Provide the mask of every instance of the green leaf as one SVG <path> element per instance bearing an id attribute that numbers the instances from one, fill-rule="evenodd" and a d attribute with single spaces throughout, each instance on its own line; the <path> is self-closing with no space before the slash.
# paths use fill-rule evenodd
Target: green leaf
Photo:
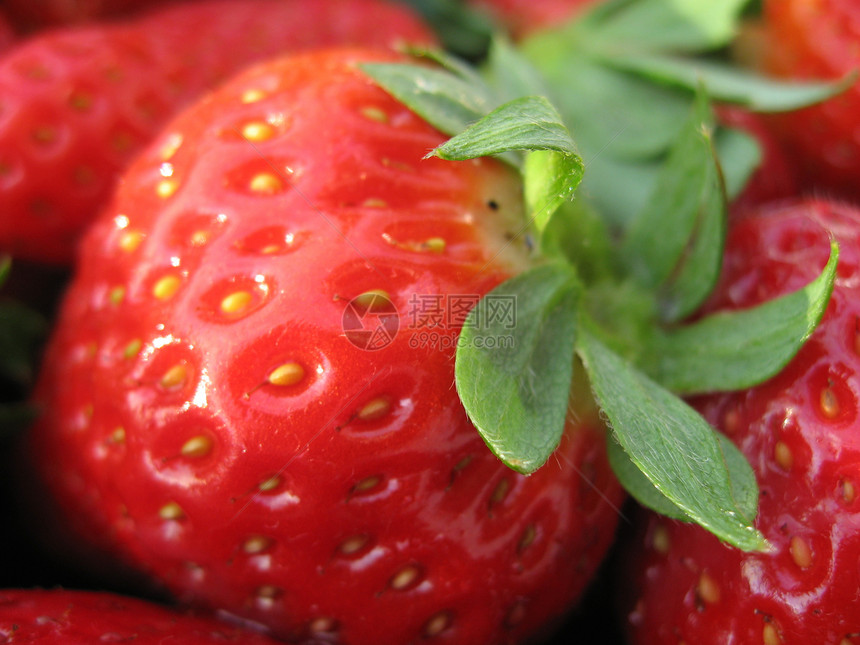
<path id="1" fill-rule="evenodd" d="M 552 92 L 549 97 L 559 110 L 577 142 L 588 165 L 604 155 L 626 159 L 649 159 L 664 152 L 674 139 L 688 115 L 691 98 L 689 92 L 657 84 L 637 75 L 610 68 L 586 57 L 576 47 L 576 43 L 559 40 L 556 34 L 549 33 L 523 44 L 522 52 L 538 70 Z"/>
<path id="2" fill-rule="evenodd" d="M 590 47 L 594 43 L 605 49 L 644 51 L 669 51 L 700 52 L 714 49 L 728 44 L 737 33 L 738 19 L 747 0 L 615 0 L 604 3 L 582 18 L 579 32 L 588 39 Z"/>
<path id="3" fill-rule="evenodd" d="M 588 285 L 616 277 L 612 260 L 613 246 L 603 218 L 583 200 L 577 199 L 563 205 L 550 219 L 540 241 L 541 245 L 539 251 L 543 257 L 554 258 L 567 262 L 575 268 L 579 277 Z"/>
<path id="4" fill-rule="evenodd" d="M 579 289 L 572 271 L 563 265 L 543 265 L 506 281 L 483 298 L 467 318 L 458 343 L 455 367 L 456 387 L 468 415 L 493 453 L 514 470 L 530 474 L 544 464 L 558 445 L 565 425 L 572 382 L 576 328 L 576 305 Z M 512 305 L 515 319 L 499 314 L 510 310 Z"/>
<path id="5" fill-rule="evenodd" d="M 766 539 L 754 528 L 747 503 L 736 498 L 737 490 L 748 491 L 755 487 L 755 479 L 749 470 L 750 480 L 733 483 L 722 444 L 716 433 L 698 413 L 674 395 L 635 369 L 607 348 L 581 324 L 577 334 L 577 351 L 585 366 L 599 405 L 606 416 L 620 445 L 651 483 L 687 516 L 726 542 L 744 550 L 761 550 L 767 547 Z"/>
<path id="6" fill-rule="evenodd" d="M 530 96 L 513 100 L 501 106 L 430 153 L 444 159 L 460 160 L 519 151 L 528 151 L 523 169 L 526 203 L 530 218 L 538 231 L 542 231 L 552 214 L 564 200 L 571 198 L 583 175 L 583 165 L 572 139 L 553 106 L 544 97 Z"/>
<path id="7" fill-rule="evenodd" d="M 530 95 L 549 96 L 549 91 L 538 70 L 516 49 L 505 38 L 495 37 L 492 42 L 486 64 L 483 71 L 487 83 L 492 87 L 496 94 L 506 101 Z"/>
<path id="8" fill-rule="evenodd" d="M 478 120 L 495 107 L 496 101 L 487 87 L 467 80 L 446 70 L 419 65 L 400 63 L 365 63 L 360 68 L 388 92 L 436 128 L 450 135 L 461 132 L 470 124 Z"/>
<path id="9" fill-rule="evenodd" d="M 766 112 L 789 111 L 808 106 L 835 96 L 854 84 L 858 74 L 852 73 L 837 81 L 819 82 L 782 81 L 765 77 L 717 62 L 697 59 L 644 54 L 640 52 L 634 55 L 611 55 L 602 59 L 606 64 L 618 69 L 634 72 L 658 82 L 674 85 L 693 91 L 702 83 L 714 99 L 739 104 L 755 111 Z"/>
<path id="10" fill-rule="evenodd" d="M 837 245 L 833 242 L 829 261 L 820 275 L 806 287 L 753 308 L 739 311 L 716 313 L 692 324 L 669 331 L 657 332 L 644 364 L 653 378 L 669 389 L 684 394 L 744 389 L 760 383 L 778 373 L 791 360 L 813 332 L 827 308 L 835 279 L 839 253 Z"/>
<path id="11" fill-rule="evenodd" d="M 713 141 L 723 174 L 727 197 L 730 201 L 742 192 L 753 173 L 760 165 L 762 161 L 762 153 L 759 143 L 754 137 L 739 129 L 723 127 L 718 127 Z"/>
<path id="12" fill-rule="evenodd" d="M 721 223 L 725 209 L 725 196 L 719 168 L 711 143 L 711 135 L 714 125 L 713 116 L 705 96 L 701 93 L 696 100 L 694 108 L 658 176 L 654 191 L 643 209 L 630 224 L 621 254 L 627 259 L 634 279 L 647 288 L 655 289 L 667 283 L 676 290 L 671 295 L 674 302 L 669 310 L 688 311 L 702 300 L 718 275 L 721 249 Z M 673 274 L 679 271 L 683 274 L 685 267 L 705 275 L 679 278 Z M 692 242 L 698 229 L 711 235 L 698 245 Z"/>
<path id="13" fill-rule="evenodd" d="M 616 440 L 609 440 L 606 446 L 611 467 L 625 489 L 641 504 L 663 515 L 683 521 L 692 521 L 682 510 L 661 493 L 635 464 Z M 758 490 L 755 484 L 755 476 L 747 459 L 723 433 L 716 432 L 727 466 L 733 496 L 744 517 L 755 517 L 758 506 Z"/>

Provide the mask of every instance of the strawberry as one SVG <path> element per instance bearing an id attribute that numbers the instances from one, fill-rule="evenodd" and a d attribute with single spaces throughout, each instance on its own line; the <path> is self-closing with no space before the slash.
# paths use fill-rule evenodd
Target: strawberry
<path id="1" fill-rule="evenodd" d="M 431 42 L 427 30 L 404 8 L 378 0 L 319 0 L 310 12 L 306 3 L 295 0 L 253 0 L 243 1 L 215 0 L 168 8 L 133 22 L 79 27 L 45 33 L 28 40 L 0 61 L 0 200 L 4 205 L 0 219 L 0 249 L 19 257 L 67 264 L 73 256 L 78 236 L 109 196 L 119 172 L 142 146 L 149 142 L 178 108 L 249 63 L 274 54 L 339 43 L 386 47 L 397 41 Z"/>
<path id="2" fill-rule="evenodd" d="M 765 3 L 764 41 L 759 54 L 761 66 L 770 74 L 787 79 L 837 79 L 860 67 L 860 53 L 857 49 L 857 42 L 860 37 L 860 6 L 849 0 L 827 0 L 812 2 L 805 0 L 771 0 Z M 860 198 L 856 178 L 860 172 L 860 82 L 855 82 L 847 91 L 819 105 L 798 111 L 772 116 L 772 126 L 785 144 L 801 170 L 804 187 L 809 190 L 824 190 L 855 201 Z"/>
<path id="3" fill-rule="evenodd" d="M 10 48 L 16 39 L 16 35 L 11 26 L 6 16 L 2 13 L 0 13 L 0 53 Z"/>
<path id="4" fill-rule="evenodd" d="M 251 645 L 275 644 L 272 639 L 221 621 L 174 611 L 163 606 L 137 599 L 101 592 L 70 591 L 61 589 L 50 590 L 30 589 L 0 590 L 0 640 L 4 643 L 62 643 L 66 645 L 87 645 L 98 642 L 130 642 L 155 645 L 169 641 L 197 645 L 225 643 L 245 643 Z"/>
<path id="5" fill-rule="evenodd" d="M 66 25 L 128 14 L 159 4 L 163 4 L 172 0 L 12 0 L 5 0 L 4 7 L 11 18 L 23 29 L 29 31 L 52 26 Z"/>
<path id="6" fill-rule="evenodd" d="M 858 399 L 856 375 L 860 367 L 858 336 L 860 313 L 856 276 L 860 266 L 860 210 L 835 202 L 809 200 L 763 209 L 735 221 L 728 241 L 724 275 L 708 306 L 712 310 L 741 309 L 806 282 L 826 260 L 831 234 L 842 243 L 837 281 L 827 313 L 809 342 L 783 371 L 769 381 L 746 391 L 697 397 L 695 406 L 742 450 L 756 471 L 762 497 L 757 526 L 771 544 L 769 552 L 745 553 L 724 545 L 697 527 L 648 514 L 643 519 L 625 557 L 627 561 L 620 577 L 631 641 L 634 645 L 757 643 L 769 645 L 854 644 L 860 632 L 860 569 L 860 514 L 856 492 L 860 447 L 856 429 Z"/>
<path id="7" fill-rule="evenodd" d="M 429 639 L 452 643 L 515 643 L 545 633 L 581 593 L 611 541 L 622 492 L 607 466 L 599 417 L 583 404 L 569 420 L 556 456 L 530 477 L 513 472 L 491 453 L 467 418 L 454 386 L 453 348 L 463 317 L 479 296 L 529 264 L 522 231 L 522 188 L 516 173 L 493 159 L 454 162 L 421 158 L 446 138 L 356 69 L 360 62 L 399 60 L 391 54 L 335 49 L 267 63 L 239 76 L 177 119 L 128 171 L 113 201 L 91 230 L 44 363 L 37 398 L 44 411 L 30 438 L 35 465 L 75 531 L 164 583 L 183 602 L 223 610 L 266 625 L 290 641 L 387 645 Z"/>

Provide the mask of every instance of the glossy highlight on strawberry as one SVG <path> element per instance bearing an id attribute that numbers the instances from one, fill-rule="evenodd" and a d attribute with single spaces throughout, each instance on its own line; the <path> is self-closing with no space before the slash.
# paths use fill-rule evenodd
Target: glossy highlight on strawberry
<path id="1" fill-rule="evenodd" d="M 334 50 L 266 63 L 241 75 L 176 120 L 131 168 L 110 207 L 91 231 L 48 353 L 37 396 L 45 412 L 32 434 L 31 453 L 58 506 L 80 535 L 158 580 L 185 602 L 246 617 L 295 642 L 337 641 L 381 645 L 425 640 L 452 643 L 517 643 L 546 634 L 580 595 L 611 541 L 622 493 L 606 462 L 602 425 L 595 410 L 580 404 L 551 463 L 529 477 L 513 473 L 490 452 L 468 419 L 454 389 L 454 345 L 468 304 L 530 263 L 523 236 L 522 186 L 516 172 L 497 161 L 423 159 L 446 138 L 358 71 L 359 63 L 400 60 L 380 51 Z M 400 316 L 400 329 L 388 344 L 371 352 L 344 334 L 344 310 L 353 302 L 372 313 L 383 296 Z"/>

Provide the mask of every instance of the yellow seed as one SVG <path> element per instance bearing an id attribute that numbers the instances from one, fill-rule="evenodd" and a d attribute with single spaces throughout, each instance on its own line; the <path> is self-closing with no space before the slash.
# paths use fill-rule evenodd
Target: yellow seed
<path id="1" fill-rule="evenodd" d="M 143 240 L 144 236 L 140 231 L 132 230 L 128 230 L 123 232 L 119 239 L 119 246 L 122 251 L 129 253 L 135 251 Z"/>
<path id="2" fill-rule="evenodd" d="M 368 208 L 385 208 L 389 205 L 385 200 L 378 198 L 367 198 L 361 205 Z"/>
<path id="3" fill-rule="evenodd" d="M 242 94 L 240 98 L 241 102 L 245 104 L 249 104 L 257 102 L 265 98 L 268 95 L 263 90 L 257 89 L 249 89 Z"/>
<path id="4" fill-rule="evenodd" d="M 48 126 L 42 126 L 33 131 L 32 137 L 37 143 L 44 144 L 50 143 L 56 140 L 57 134 L 55 129 Z"/>
<path id="5" fill-rule="evenodd" d="M 261 553 L 271 547 L 274 542 L 271 538 L 257 535 L 247 538 L 243 544 L 242 548 L 245 553 L 253 555 Z"/>
<path id="6" fill-rule="evenodd" d="M 781 645 L 782 641 L 776 628 L 770 623 L 766 623 L 762 631 L 762 635 L 763 645 Z"/>
<path id="7" fill-rule="evenodd" d="M 352 302 L 357 306 L 371 312 L 378 312 L 387 309 L 390 305 L 390 295 L 385 291 L 381 289 L 374 289 L 363 293 L 355 297 Z"/>
<path id="8" fill-rule="evenodd" d="M 244 125 L 242 129 L 242 136 L 249 141 L 258 142 L 266 141 L 272 138 L 275 134 L 275 129 L 268 123 L 261 121 L 253 121 Z"/>
<path id="9" fill-rule="evenodd" d="M 90 108 L 93 102 L 92 95 L 87 92 L 81 91 L 75 91 L 69 98 L 69 105 L 75 110 L 80 111 L 84 111 Z"/>
<path id="10" fill-rule="evenodd" d="M 167 388 L 174 388 L 184 384 L 188 375 L 188 370 L 186 365 L 182 363 L 178 363 L 167 370 L 163 375 L 160 382 L 162 387 Z"/>
<path id="11" fill-rule="evenodd" d="M 160 300 L 168 300 L 176 293 L 181 285 L 181 281 L 179 277 L 174 275 L 169 275 L 163 277 L 157 281 L 153 288 L 152 292 L 154 297 Z"/>
<path id="12" fill-rule="evenodd" d="M 855 488 L 853 482 L 844 478 L 840 483 L 841 492 L 842 496 L 844 502 L 850 503 L 854 500 L 855 496 Z"/>
<path id="13" fill-rule="evenodd" d="M 821 391 L 820 398 L 820 405 L 823 415 L 830 419 L 836 418 L 839 415 L 840 407 L 838 399 L 835 393 L 831 387 L 826 387 Z"/>
<path id="14" fill-rule="evenodd" d="M 92 184 L 96 178 L 96 174 L 94 170 L 87 166 L 77 166 L 73 172 L 73 181 L 80 186 L 87 186 Z"/>
<path id="15" fill-rule="evenodd" d="M 793 455 L 788 445 L 781 441 L 778 441 L 774 448 L 774 455 L 776 462 L 782 469 L 787 471 L 792 469 L 793 463 Z"/>
<path id="16" fill-rule="evenodd" d="M 122 427 L 118 427 L 114 429 L 109 437 L 109 442 L 113 444 L 120 444 L 125 443 L 126 437 L 126 430 Z"/>
<path id="17" fill-rule="evenodd" d="M 275 489 L 280 486 L 281 480 L 279 476 L 275 475 L 266 479 L 262 481 L 258 484 L 258 490 L 262 492 L 267 492 Z"/>
<path id="18" fill-rule="evenodd" d="M 702 572 L 699 579 L 697 587 L 697 595 L 702 601 L 708 604 L 713 604 L 719 602 L 721 595 L 721 591 L 719 586 L 715 580 L 706 572 Z"/>
<path id="19" fill-rule="evenodd" d="M 662 555 L 666 555 L 669 551 L 671 545 L 668 528 L 664 524 L 660 523 L 655 528 L 652 537 L 652 545 L 655 550 Z"/>
<path id="20" fill-rule="evenodd" d="M 281 247 L 275 244 L 271 244 L 273 245 L 268 245 L 264 247 L 260 250 L 261 254 L 266 255 L 271 255 L 277 253 L 281 251 Z"/>
<path id="21" fill-rule="evenodd" d="M 389 585 L 392 589 L 401 590 L 408 588 L 419 578 L 421 571 L 416 565 L 408 565 L 396 573 L 390 580 Z"/>
<path id="22" fill-rule="evenodd" d="M 129 359 L 133 358 L 138 355 L 142 347 L 142 341 L 139 339 L 134 339 L 127 344 L 123 351 L 124 358 Z"/>
<path id="23" fill-rule="evenodd" d="M 274 599 L 281 595 L 282 591 L 281 589 L 273 585 L 263 585 L 256 590 L 256 597 L 264 599 Z"/>
<path id="24" fill-rule="evenodd" d="M 181 449 L 182 456 L 196 458 L 207 456 L 212 451 L 213 445 L 212 439 L 204 435 L 199 435 L 187 440 Z"/>
<path id="25" fill-rule="evenodd" d="M 222 300 L 220 306 L 222 312 L 226 314 L 234 314 L 239 313 L 250 305 L 253 299 L 252 293 L 243 290 L 231 293 Z"/>
<path id="26" fill-rule="evenodd" d="M 114 149 L 119 152 L 126 152 L 130 150 L 134 144 L 135 140 L 129 132 L 115 132 L 111 138 L 111 144 Z"/>
<path id="27" fill-rule="evenodd" d="M 361 109 L 361 114 L 370 120 L 382 123 L 387 123 L 389 119 L 388 114 L 383 110 L 375 106 L 367 106 Z"/>
<path id="28" fill-rule="evenodd" d="M 451 622 L 451 616 L 449 612 L 444 611 L 436 614 L 427 621 L 424 628 L 425 635 L 429 637 L 434 637 L 440 634 L 450 626 Z"/>
<path id="29" fill-rule="evenodd" d="M 198 230 L 193 233 L 190 238 L 190 242 L 192 246 L 198 247 L 205 246 L 209 242 L 210 236 L 210 232 L 203 230 Z"/>
<path id="30" fill-rule="evenodd" d="M 269 195 L 282 191 L 285 186 L 284 181 L 276 174 L 269 172 L 261 172 L 253 177 L 249 183 L 249 188 L 253 193 Z"/>
<path id="31" fill-rule="evenodd" d="M 156 186 L 156 193 L 160 198 L 165 199 L 169 198 L 176 192 L 179 187 L 179 183 L 173 179 L 162 179 Z"/>
<path id="32" fill-rule="evenodd" d="M 178 520 L 184 518 L 185 516 L 183 509 L 175 502 L 169 502 L 160 508 L 159 513 L 160 518 L 167 521 L 174 520 Z"/>
<path id="33" fill-rule="evenodd" d="M 351 494 L 361 493 L 366 492 L 375 488 L 379 485 L 382 480 L 381 476 L 371 476 L 357 482 L 351 489 Z"/>
<path id="34" fill-rule="evenodd" d="M 332 618 L 323 616 L 315 619 L 310 623 L 309 629 L 312 634 L 329 634 L 335 631 L 337 627 L 336 621 Z"/>
<path id="35" fill-rule="evenodd" d="M 357 415 L 360 420 L 367 421 L 378 419 L 386 415 L 391 410 L 391 404 L 386 398 L 380 397 L 370 401 L 360 409 Z"/>
<path id="36" fill-rule="evenodd" d="M 793 560 L 798 567 L 802 569 L 809 568 L 812 564 L 813 556 L 812 551 L 807 541 L 799 536 L 793 536 L 790 541 L 789 549 Z"/>
<path id="37" fill-rule="evenodd" d="M 489 505 L 492 508 L 503 501 L 507 495 L 510 487 L 510 483 L 508 479 L 504 477 L 498 484 L 491 495 Z"/>
<path id="38" fill-rule="evenodd" d="M 109 294 L 109 299 L 111 303 L 116 306 L 122 303 L 125 296 L 126 291 L 124 287 L 119 286 L 112 289 Z"/>
<path id="39" fill-rule="evenodd" d="M 358 535 L 350 538 L 341 543 L 338 548 L 341 553 L 347 555 L 351 555 L 356 553 L 362 549 L 368 542 L 368 538 L 363 535 Z"/>
<path id="40" fill-rule="evenodd" d="M 297 384 L 304 378 L 305 372 L 304 368 L 298 363 L 294 362 L 290 362 L 281 365 L 273 370 L 268 377 L 268 383 L 279 386 L 288 386 Z"/>
<path id="41" fill-rule="evenodd" d="M 426 250 L 435 253 L 443 253 L 446 247 L 446 242 L 443 238 L 435 237 L 434 238 L 430 238 L 423 243 L 422 247 Z"/>
<path id="42" fill-rule="evenodd" d="M 531 546 L 537 536 L 537 532 L 535 527 L 533 524 L 529 524 L 524 531 L 519 541 L 517 549 L 518 553 L 521 553 Z"/>

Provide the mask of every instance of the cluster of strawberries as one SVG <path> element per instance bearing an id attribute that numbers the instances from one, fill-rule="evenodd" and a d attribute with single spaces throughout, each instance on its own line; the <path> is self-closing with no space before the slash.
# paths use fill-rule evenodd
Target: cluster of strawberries
<path id="1" fill-rule="evenodd" d="M 747 15 L 734 47 L 754 86 L 763 77 L 793 81 L 843 80 L 832 96 L 809 107 L 765 115 L 717 99 L 715 124 L 744 133 L 761 157 L 757 169 L 720 200 L 728 222 L 713 290 L 684 322 L 727 316 L 802 290 L 819 279 L 838 242 L 838 268 L 801 349 L 773 375 L 729 392 L 677 387 L 689 406 L 724 435 L 731 495 L 753 499 L 758 548 L 738 548 L 652 478 L 677 512 L 665 516 L 628 500 L 617 456 L 621 421 L 592 370 L 600 354 L 551 335 L 589 325 L 583 316 L 567 327 L 554 316 L 575 290 L 559 286 L 534 324 L 528 290 L 509 297 L 505 285 L 557 261 L 553 251 L 572 239 L 582 276 L 623 262 L 594 256 L 595 247 L 632 248 L 617 217 L 585 230 L 586 214 L 616 200 L 586 175 L 569 221 L 534 234 L 533 157 L 511 164 L 518 127 L 485 135 L 501 145 L 452 160 L 434 156 L 465 115 L 494 111 L 477 104 L 478 71 L 434 48 L 466 24 L 504 29 L 541 69 L 542 34 L 577 32 L 612 12 L 657 10 L 669 0 L 488 0 L 411 2 L 437 21 L 435 33 L 411 5 L 385 0 L 202 0 L 178 2 L 7 0 L 0 15 L 0 250 L 12 260 L 10 284 L 19 299 L 42 305 L 40 272 L 70 272 L 29 399 L 24 432 L 2 446 L 15 474 L 3 478 L 4 512 L 13 512 L 52 565 L 81 570 L 85 587 L 130 590 L 159 604 L 110 592 L 0 589 L 0 642 L 187 642 L 501 645 L 544 641 L 591 642 L 581 625 L 556 633 L 600 570 L 603 625 L 592 641 L 615 645 L 860 644 L 860 205 L 860 85 L 847 75 L 860 63 L 860 14 L 850 1 L 772 0 Z M 536 391 L 554 385 L 538 375 L 556 354 L 570 358 L 561 423 L 549 460 L 533 472 L 486 434 L 484 419 L 520 414 L 512 405 L 495 414 L 460 401 L 524 400 L 535 418 L 549 415 Z M 479 310 L 511 332 L 488 349 L 500 374 L 523 367 L 510 397 L 502 376 L 483 392 L 487 374 L 461 374 L 460 347 Z M 587 307 L 607 306 L 607 346 L 634 363 L 646 354 L 609 319 L 640 299 L 599 279 Z M 416 75 L 405 98 L 371 71 L 400 65 Z M 735 481 L 731 444 L 746 458 L 759 489 L 753 494 Z M 606 114 L 583 114 L 561 101 L 575 141 L 581 117 L 599 124 Z M 541 85 L 517 77 L 513 62 L 501 87 Z M 430 117 L 410 102 L 409 93 L 430 95 Z M 584 152 L 594 143 L 599 127 L 583 130 Z M 460 311 L 495 295 L 495 308 Z M 727 181 L 735 169 L 716 143 Z M 547 62 L 547 95 L 558 92 Z M 663 174 L 655 187 L 685 183 Z M 623 129 L 604 144 L 613 155 Z M 19 338 L 0 342 L 10 357 Z"/>

